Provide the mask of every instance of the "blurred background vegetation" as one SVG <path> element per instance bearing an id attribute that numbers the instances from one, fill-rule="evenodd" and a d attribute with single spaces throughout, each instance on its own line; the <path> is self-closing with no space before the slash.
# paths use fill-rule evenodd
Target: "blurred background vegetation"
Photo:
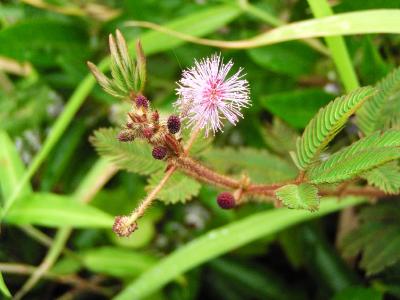
<path id="1" fill-rule="evenodd" d="M 145 194 L 146 179 L 139 175 L 116 171 L 99 159 L 88 139 L 95 129 L 117 123 L 126 107 L 102 91 L 87 72 L 86 61 L 99 62 L 108 55 L 107 36 L 118 28 L 132 45 L 140 36 L 148 59 L 148 83 L 145 94 L 162 113 L 172 112 L 171 104 L 175 99 L 175 84 L 184 68 L 192 65 L 194 58 L 201 58 L 217 52 L 244 68 L 250 83 L 253 104 L 237 127 L 229 127 L 214 139 L 214 145 L 276 150 L 268 132 L 274 132 L 289 145 L 320 107 L 345 91 L 333 61 L 321 38 L 318 49 L 302 41 L 285 42 L 263 47 L 237 50 L 217 48 L 189 43 L 138 27 L 127 27 L 125 21 L 141 20 L 170 25 L 176 30 L 217 40 L 244 40 L 283 24 L 314 18 L 306 0 L 262 0 L 256 1 L 176 0 L 86 1 L 40 0 L 4 1 L 0 2 L 0 71 L 1 187 L 3 204 L 14 193 L 21 181 L 28 182 L 18 194 L 31 195 L 31 189 L 42 193 L 31 197 L 32 206 L 15 211 L 2 224 L 0 239 L 0 270 L 11 293 L 25 299 L 110 299 L 163 258 L 189 242 L 203 236 L 212 229 L 242 220 L 251 215 L 272 208 L 265 204 L 252 204 L 233 211 L 221 211 L 215 202 L 217 191 L 203 186 L 191 203 L 170 205 L 159 203 L 149 211 L 140 223 L 140 229 L 129 238 L 117 238 L 111 231 L 111 216 L 129 213 Z M 338 214 L 332 214 L 288 228 L 279 228 L 244 246 L 227 248 L 198 262 L 196 257 L 209 250 L 200 247 L 186 250 L 175 263 L 186 261 L 188 272 L 174 277 L 173 266 L 168 266 L 172 277 L 161 290 L 155 282 L 163 277 L 162 273 L 135 287 L 146 289 L 147 299 L 379 299 L 400 297 L 400 271 L 396 255 L 385 258 L 391 268 L 374 270 L 371 277 L 357 265 L 357 245 L 345 261 L 335 245 L 337 234 Z M 373 84 L 399 64 L 400 39 L 398 35 L 358 35 L 345 38 L 351 61 L 361 85 Z M 338 0 L 330 2 L 335 14 L 377 8 L 400 8 L 399 0 Z M 91 205 L 69 212 L 65 197 L 71 195 Z M 400 247 L 398 222 L 394 222 L 392 236 Z M 346 133 L 350 138 L 354 133 L 350 125 Z M 74 230 L 59 228 L 71 224 Z M 223 160 L 216 158 L 215 164 L 223 164 Z M 389 206 L 380 209 L 394 212 Z M 215 243 L 211 235 L 207 244 Z M 128 293 L 125 299 L 136 299 Z M 271 226 L 267 219 L 262 226 Z M 399 217 L 397 212 L 389 222 Z"/>

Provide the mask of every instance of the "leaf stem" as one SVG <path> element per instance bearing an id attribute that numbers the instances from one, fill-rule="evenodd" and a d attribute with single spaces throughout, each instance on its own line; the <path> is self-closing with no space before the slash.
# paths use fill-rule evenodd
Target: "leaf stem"
<path id="1" fill-rule="evenodd" d="M 164 186 L 168 180 L 172 175 L 176 169 L 176 166 L 171 166 L 164 175 L 163 177 L 157 185 L 146 197 L 133 212 L 129 217 L 126 226 L 128 226 L 135 223 L 145 212 L 151 205 L 155 199 L 155 198 L 160 191 Z"/>
<path id="2" fill-rule="evenodd" d="M 242 185 L 242 181 L 219 173 L 205 166 L 189 157 L 179 157 L 170 161 L 172 165 L 183 172 L 187 175 L 199 181 L 219 187 L 234 190 L 243 188 L 243 195 L 256 195 L 269 197 L 269 199 L 265 199 L 266 202 L 273 202 L 273 198 L 275 197 L 275 190 L 285 185 L 292 183 L 298 184 L 304 181 L 304 176 L 299 177 L 295 180 L 271 184 L 259 184 L 249 183 L 244 189 Z M 320 189 L 319 195 L 323 196 L 355 196 L 380 197 L 385 197 L 389 196 L 382 191 L 375 188 L 366 186 L 367 187 L 347 187 L 344 189 Z"/>

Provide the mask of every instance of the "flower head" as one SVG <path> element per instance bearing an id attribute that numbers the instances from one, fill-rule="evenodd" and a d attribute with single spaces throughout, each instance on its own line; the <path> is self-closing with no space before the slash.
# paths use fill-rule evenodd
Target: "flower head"
<path id="1" fill-rule="evenodd" d="M 214 54 L 213 56 L 195 62 L 195 66 L 183 72 L 183 77 L 178 83 L 177 93 L 179 97 L 175 104 L 180 113 L 182 119 L 187 119 L 190 126 L 197 126 L 204 129 L 207 136 L 211 130 L 214 134 L 218 131 L 222 131 L 223 124 L 221 120 L 226 119 L 234 125 L 239 121 L 239 118 L 244 116 L 240 113 L 241 108 L 246 107 L 250 105 L 249 88 L 247 80 L 243 79 L 242 69 L 240 69 L 232 76 L 228 78 L 228 74 L 233 65 L 233 61 L 224 64 L 220 55 Z"/>

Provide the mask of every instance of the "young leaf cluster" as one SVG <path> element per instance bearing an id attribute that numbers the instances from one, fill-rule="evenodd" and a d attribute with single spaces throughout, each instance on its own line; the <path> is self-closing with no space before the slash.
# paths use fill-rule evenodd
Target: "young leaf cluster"
<path id="1" fill-rule="evenodd" d="M 98 82 L 107 93 L 117 98 L 126 99 L 130 97 L 132 92 L 137 93 L 141 93 L 144 89 L 146 77 L 146 62 L 140 43 L 137 44 L 136 55 L 137 53 L 137 61 L 136 65 L 129 53 L 127 45 L 124 38 L 118 29 L 116 32 L 116 39 L 111 35 L 109 35 L 109 43 L 111 55 L 111 60 L 110 65 L 112 78 L 111 79 L 106 76 L 92 63 L 88 61 L 88 66 Z"/>

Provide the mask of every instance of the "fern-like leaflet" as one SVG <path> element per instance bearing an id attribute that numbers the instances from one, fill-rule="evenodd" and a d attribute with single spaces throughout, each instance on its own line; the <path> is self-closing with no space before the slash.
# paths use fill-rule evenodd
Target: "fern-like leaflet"
<path id="1" fill-rule="evenodd" d="M 316 184 L 338 182 L 352 178 L 362 173 L 396 159 L 400 158 L 400 131 L 396 130 L 390 130 L 383 133 L 377 132 L 370 136 L 363 138 L 349 146 L 339 151 L 331 156 L 326 160 L 312 167 L 307 171 L 306 175 L 309 181 Z"/>
<path id="2" fill-rule="evenodd" d="M 361 177 L 367 180 L 369 184 L 374 186 L 378 188 L 388 194 L 396 194 L 400 193 L 400 168 L 397 161 L 392 161 L 379 167 L 373 169 L 361 175 Z"/>
<path id="3" fill-rule="evenodd" d="M 162 169 L 165 165 L 163 162 L 155 160 L 151 155 L 151 148 L 149 144 L 140 141 L 136 141 L 133 143 L 122 143 L 117 140 L 118 130 L 113 128 L 103 128 L 94 132 L 94 134 L 90 139 L 99 154 L 111 160 L 118 168 L 143 175 L 150 175 Z"/>
<path id="4" fill-rule="evenodd" d="M 319 201 L 318 190 L 314 185 L 303 183 L 299 185 L 289 184 L 277 189 L 275 193 L 277 198 L 286 206 L 289 208 L 298 209 L 306 209 L 312 211 L 318 210 L 319 205 Z"/>
<path id="5" fill-rule="evenodd" d="M 387 127 L 391 127 L 392 123 L 397 123 L 396 118 L 400 123 L 400 113 L 399 109 L 400 105 L 400 68 L 397 68 L 383 79 L 376 85 L 378 92 L 356 112 L 357 119 L 356 122 L 360 130 L 367 136 L 377 130 Z M 392 114 L 394 110 L 397 114 L 397 118 Z M 390 123 L 389 126 L 385 126 L 385 123 Z"/>
<path id="6" fill-rule="evenodd" d="M 375 89 L 371 87 L 365 87 L 356 90 L 347 95 L 337 98 L 319 111 L 317 115 L 313 118 L 307 126 L 301 138 L 297 139 L 297 155 L 294 159 L 299 168 L 303 170 L 307 169 L 311 164 L 325 148 L 334 137 L 343 127 L 350 116 L 370 97 L 374 94 Z"/>

